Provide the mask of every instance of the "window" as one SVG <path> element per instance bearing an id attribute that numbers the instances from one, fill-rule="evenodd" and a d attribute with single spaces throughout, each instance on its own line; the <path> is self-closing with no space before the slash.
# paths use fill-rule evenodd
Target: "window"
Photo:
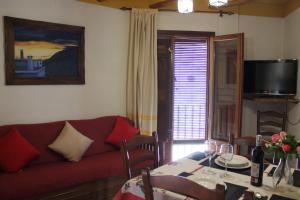
<path id="1" fill-rule="evenodd" d="M 184 38 L 175 38 L 173 44 L 174 73 L 173 84 L 173 137 L 173 141 L 190 141 L 203 140 L 206 138 L 207 126 L 207 79 L 208 57 L 208 38 L 200 38 L 186 37 Z"/>
<path id="2" fill-rule="evenodd" d="M 203 145 L 199 144 L 200 140 L 207 139 L 207 124 L 208 106 L 207 95 L 208 87 L 207 82 L 209 63 L 209 51 L 210 37 L 216 35 L 212 32 L 180 31 L 158 30 L 158 49 L 157 47 L 158 57 L 158 131 L 159 141 L 165 145 L 162 147 L 161 156 L 166 162 L 172 159 L 177 159 L 190 153 L 196 149 L 201 149 Z"/>

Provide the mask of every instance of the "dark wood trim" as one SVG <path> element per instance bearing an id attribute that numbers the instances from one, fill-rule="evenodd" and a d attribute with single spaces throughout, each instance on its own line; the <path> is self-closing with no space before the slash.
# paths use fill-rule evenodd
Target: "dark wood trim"
<path id="1" fill-rule="evenodd" d="M 173 103 L 171 98 L 173 93 L 172 87 L 173 79 L 172 56 L 172 49 L 171 38 L 165 37 L 158 37 L 157 42 L 157 60 L 158 68 L 157 72 L 158 82 L 158 106 L 157 131 L 159 140 L 160 162 L 161 164 L 166 162 L 166 160 L 170 160 L 170 151 L 169 146 L 171 140 L 170 136 L 172 132 L 171 128 L 172 122 L 172 105 Z"/>
<path id="2" fill-rule="evenodd" d="M 208 135 L 208 139 L 212 139 L 213 123 L 213 116 L 214 98 L 214 75 L 215 71 L 214 62 L 214 36 L 211 36 L 210 39 L 210 45 L 209 43 L 210 51 L 209 63 L 210 62 L 209 68 L 209 72 L 208 97 Z"/>
<path id="3" fill-rule="evenodd" d="M 166 38 L 178 37 L 182 36 L 183 37 L 198 37 L 196 38 L 203 37 L 208 38 L 212 36 L 215 36 L 215 32 L 196 31 L 187 31 L 169 30 L 158 30 L 158 38 L 163 38 L 168 37 Z"/>
<path id="4" fill-rule="evenodd" d="M 213 35 L 209 36 L 207 40 L 208 44 L 207 45 L 207 66 L 206 83 L 206 114 L 207 118 L 206 119 L 206 132 L 205 139 L 208 140 L 209 138 L 209 106 L 209 101 L 210 95 L 209 91 L 210 77 L 211 61 L 210 56 L 211 58 L 211 45 L 210 45 L 212 37 L 216 36 L 214 32 Z"/>
<path id="5" fill-rule="evenodd" d="M 214 41 L 219 41 L 230 40 L 239 39 L 243 37 L 244 33 L 237 33 L 235 34 L 223 35 L 215 36 Z M 240 45 L 239 43 L 238 45 Z"/>
<path id="6" fill-rule="evenodd" d="M 85 27 L 61 24 L 46 22 L 31 20 L 16 18 L 12 17 L 4 16 L 4 35 L 5 57 L 5 67 L 6 81 L 6 85 L 46 85 L 69 84 L 85 84 L 85 49 L 85 39 L 84 35 L 85 31 Z M 14 63 L 15 55 L 14 46 L 15 38 L 15 34 L 14 27 L 18 25 L 29 27 L 37 27 L 42 28 L 53 31 L 63 31 L 77 33 L 80 35 L 78 53 L 78 76 L 74 77 L 45 77 L 41 78 L 33 77 L 34 78 L 16 77 L 15 74 L 15 61 Z"/>
<path id="7" fill-rule="evenodd" d="M 222 16 L 223 18 L 224 13 L 226 15 L 232 15 L 235 13 L 230 11 L 216 10 L 206 11 L 194 10 L 193 13 L 206 13 L 219 14 L 221 18 Z M 171 9 L 158 9 L 158 11 L 169 12 L 178 12 L 177 10 Z M 125 7 L 122 7 L 119 9 L 125 11 L 132 10 L 132 8 Z"/>
<path id="8" fill-rule="evenodd" d="M 237 108 L 240 109 L 236 111 L 236 116 L 238 120 L 237 122 L 237 126 L 236 130 L 237 132 L 235 135 L 235 137 L 241 137 L 241 125 L 242 121 L 243 103 L 243 85 L 244 67 L 244 33 L 237 33 L 239 34 L 235 34 L 238 40 L 238 49 L 237 53 L 238 59 L 237 66 L 238 64 L 237 78 L 238 88 L 238 92 L 237 99 L 236 99 L 238 103 Z"/>

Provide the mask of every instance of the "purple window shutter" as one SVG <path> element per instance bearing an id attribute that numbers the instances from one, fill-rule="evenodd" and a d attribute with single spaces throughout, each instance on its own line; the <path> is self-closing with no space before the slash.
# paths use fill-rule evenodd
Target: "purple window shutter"
<path id="1" fill-rule="evenodd" d="M 207 102 L 207 82 L 208 40 L 201 38 L 176 38 L 174 42 L 174 77 L 173 92 L 174 96 L 173 101 L 173 140 L 198 140 L 206 138 Z"/>

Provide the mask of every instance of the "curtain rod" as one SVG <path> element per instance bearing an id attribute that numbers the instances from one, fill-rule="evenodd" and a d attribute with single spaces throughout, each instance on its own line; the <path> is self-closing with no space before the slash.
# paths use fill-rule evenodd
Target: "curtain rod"
<path id="1" fill-rule="evenodd" d="M 218 11 L 192 11 L 195 13 L 208 13 L 219 14 L 220 17 L 223 17 L 224 14 L 229 15 L 233 15 L 234 13 L 230 11 L 228 12 L 229 11 L 224 11 L 220 10 Z M 169 9 L 158 9 L 158 11 L 173 12 L 177 12 L 177 11 Z M 130 10 L 132 10 L 132 8 L 125 7 L 121 7 L 120 9 L 125 11 Z"/>

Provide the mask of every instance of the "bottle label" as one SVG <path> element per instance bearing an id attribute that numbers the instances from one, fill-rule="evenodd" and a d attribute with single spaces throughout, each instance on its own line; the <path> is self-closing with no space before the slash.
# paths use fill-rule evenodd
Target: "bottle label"
<path id="1" fill-rule="evenodd" d="M 260 165 L 261 164 L 257 163 L 252 162 L 251 169 L 251 177 L 255 178 L 259 178 L 259 173 Z"/>

